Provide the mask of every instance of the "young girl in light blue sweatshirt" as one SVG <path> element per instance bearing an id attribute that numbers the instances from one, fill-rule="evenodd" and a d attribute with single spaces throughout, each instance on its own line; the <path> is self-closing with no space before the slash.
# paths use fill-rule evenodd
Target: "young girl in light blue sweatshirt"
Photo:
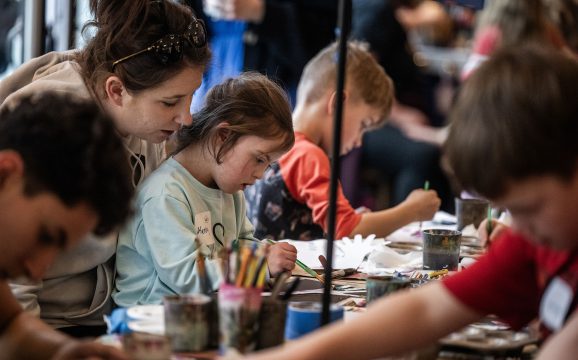
<path id="1" fill-rule="evenodd" d="M 178 133 L 176 150 L 141 186 L 137 195 L 134 218 L 120 231 L 116 259 L 117 276 L 113 298 L 117 305 L 160 304 L 164 296 L 216 290 L 221 279 L 219 253 L 236 239 L 253 241 L 253 227 L 247 217 L 243 190 L 261 178 L 267 167 L 293 146 L 294 139 L 290 108 L 284 90 L 261 74 L 245 73 L 214 87 L 207 95 L 204 107 L 194 115 L 192 125 L 183 127 Z M 270 276 L 293 269 L 297 255 L 295 247 L 280 242 L 269 249 L 267 261 Z M 203 259 L 203 265 L 197 260 L 200 255 Z"/>

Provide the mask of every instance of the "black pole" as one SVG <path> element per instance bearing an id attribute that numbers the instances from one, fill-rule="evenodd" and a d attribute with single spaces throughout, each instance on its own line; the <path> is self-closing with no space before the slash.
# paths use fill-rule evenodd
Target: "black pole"
<path id="1" fill-rule="evenodd" d="M 331 171 L 329 197 L 328 222 L 327 242 L 326 251 L 327 265 L 325 268 L 325 280 L 323 298 L 323 304 L 321 322 L 322 326 L 328 324 L 330 320 L 331 290 L 332 281 L 331 276 L 332 272 L 333 248 L 335 233 L 337 189 L 340 164 L 340 153 L 344 87 L 345 83 L 345 70 L 347 51 L 347 41 L 351 26 L 351 19 L 352 5 L 351 0 L 340 0 L 339 7 L 339 43 L 338 62 L 336 88 L 333 136 L 333 144 L 331 160 Z"/>

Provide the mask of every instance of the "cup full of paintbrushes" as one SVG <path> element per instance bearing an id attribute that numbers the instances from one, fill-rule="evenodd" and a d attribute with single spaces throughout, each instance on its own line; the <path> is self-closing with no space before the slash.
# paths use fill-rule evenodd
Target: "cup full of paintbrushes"
<path id="1" fill-rule="evenodd" d="M 243 245 L 236 240 L 225 259 L 224 280 L 220 286 L 218 298 L 220 341 L 219 347 L 221 355 L 226 355 L 232 348 L 242 354 L 254 350 L 256 346 L 259 323 L 259 315 L 262 302 L 261 292 L 265 281 L 267 268 L 266 261 L 267 247 L 255 242 L 246 241 Z"/>

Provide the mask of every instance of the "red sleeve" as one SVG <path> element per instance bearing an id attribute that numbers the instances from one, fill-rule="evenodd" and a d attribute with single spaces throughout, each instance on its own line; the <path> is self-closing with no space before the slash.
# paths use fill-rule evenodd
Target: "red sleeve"
<path id="1" fill-rule="evenodd" d="M 446 287 L 459 301 L 482 314 L 494 314 L 514 328 L 519 328 L 525 326 L 538 315 L 541 292 L 538 288 L 536 266 L 536 251 L 535 247 L 518 235 L 508 232 L 490 247 L 489 252 L 468 269 L 446 278 L 443 282 Z"/>
<path id="2" fill-rule="evenodd" d="M 306 140 L 296 141 L 294 148 L 279 160 L 282 176 L 291 195 L 296 201 L 306 204 L 312 212 L 313 221 L 320 226 L 327 232 L 327 215 L 329 204 L 330 170 L 329 160 L 323 150 Z M 343 194 L 341 185 L 339 182 L 337 193 L 336 220 L 336 240 L 350 235 L 361 220 L 361 214 L 357 214 Z"/>

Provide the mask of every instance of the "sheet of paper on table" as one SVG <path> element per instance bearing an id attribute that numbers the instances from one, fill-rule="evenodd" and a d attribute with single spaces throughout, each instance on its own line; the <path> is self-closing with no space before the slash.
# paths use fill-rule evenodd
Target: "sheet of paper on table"
<path id="1" fill-rule="evenodd" d="M 333 265 L 333 269 L 357 268 L 361 263 L 364 257 L 384 242 L 383 238 L 379 239 L 369 235 L 366 239 L 359 235 L 354 237 L 353 239 L 345 238 L 334 242 Z M 295 246 L 298 252 L 298 259 L 308 266 L 313 269 L 323 269 L 319 259 L 319 255 L 326 255 L 326 239 L 317 239 L 319 240 L 307 241 L 281 240 L 287 242 Z"/>

